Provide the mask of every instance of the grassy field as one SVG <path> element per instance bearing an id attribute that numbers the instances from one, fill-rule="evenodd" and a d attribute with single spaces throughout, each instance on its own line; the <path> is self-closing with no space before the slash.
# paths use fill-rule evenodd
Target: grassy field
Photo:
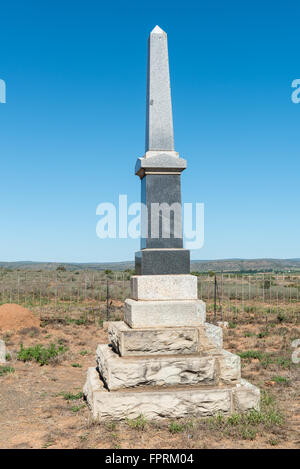
<path id="1" fill-rule="evenodd" d="M 226 277 L 216 279 L 224 294 L 217 302 L 217 318 L 214 313 L 213 288 L 214 277 L 209 275 L 199 276 L 199 296 L 207 301 L 207 318 L 210 323 L 222 318 L 229 321 L 229 327 L 224 330 L 224 348 L 242 356 L 242 376 L 261 388 L 262 394 L 262 407 L 260 412 L 251 412 L 245 415 L 221 416 L 205 419 L 193 418 L 157 423 L 146 421 L 142 415 L 135 420 L 97 424 L 93 423 L 90 412 L 81 394 L 87 368 L 95 365 L 95 352 L 97 343 L 108 343 L 107 332 L 102 328 L 107 313 L 106 290 L 109 280 L 109 317 L 114 320 L 122 318 L 122 301 L 129 293 L 129 273 L 91 273 L 54 272 L 40 286 L 38 273 L 27 273 L 26 283 L 16 283 L 19 272 L 6 274 L 5 285 L 11 284 L 3 293 L 12 291 L 12 302 L 18 302 L 15 295 L 19 295 L 20 303 L 28 307 L 41 318 L 41 328 L 26 328 L 17 333 L 6 333 L 2 335 L 9 351 L 9 360 L 5 366 L 0 367 L 0 448 L 258 448 L 300 448 L 300 365 L 292 362 L 292 342 L 300 337 L 300 304 L 297 300 L 298 279 L 295 275 L 272 279 L 270 275 L 262 275 L 258 278 Z M 56 290 L 56 278 L 60 281 L 60 288 Z M 73 287 L 74 296 L 66 293 Z M 36 275 L 34 284 L 31 274 Z M 5 295 L 1 302 L 7 302 Z"/>

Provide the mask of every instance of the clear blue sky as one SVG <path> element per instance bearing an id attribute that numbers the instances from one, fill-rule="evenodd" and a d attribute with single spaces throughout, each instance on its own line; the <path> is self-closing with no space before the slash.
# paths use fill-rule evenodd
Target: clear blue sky
<path id="1" fill-rule="evenodd" d="M 291 81 L 300 77 L 299 40 L 300 2 L 232 1 L 155 1 L 147 2 L 56 1 L 12 1 L 1 4 L 0 51 L 0 76 L 7 84 L 7 104 L 0 104 L 0 146 L 1 168 L 0 201 L 0 261 L 26 260 L 92 262 L 130 260 L 139 246 L 138 240 L 100 240 L 96 235 L 96 207 L 102 201 L 117 201 L 118 194 L 128 194 L 129 203 L 140 199 L 140 183 L 133 170 L 136 158 L 143 155 L 144 144 L 147 37 L 156 23 L 168 33 L 176 151 L 189 162 L 182 178 L 183 201 L 205 203 L 205 243 L 203 248 L 191 253 L 194 259 L 274 257 L 281 258 L 299 257 L 300 221 L 299 159 L 300 106 L 291 102 Z"/>

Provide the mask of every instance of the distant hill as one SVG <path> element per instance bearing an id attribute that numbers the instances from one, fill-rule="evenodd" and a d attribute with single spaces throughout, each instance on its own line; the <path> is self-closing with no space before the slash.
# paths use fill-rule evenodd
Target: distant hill
<path id="1" fill-rule="evenodd" d="M 209 271 L 222 272 L 240 272 L 263 271 L 300 271 L 300 258 L 296 259 L 236 259 L 214 260 L 191 261 L 191 270 L 194 271 L 204 272 Z"/>
<path id="2" fill-rule="evenodd" d="M 191 261 L 191 271 L 200 272 L 206 272 L 210 271 L 221 272 L 239 272 L 272 271 L 300 271 L 300 258 L 294 259 L 236 259 L 214 260 L 195 260 Z M 130 261 L 120 262 L 90 263 L 67 263 L 41 262 L 22 261 L 18 262 L 0 262 L 0 268 L 15 270 L 17 269 L 24 270 L 47 270 L 51 271 L 56 270 L 58 266 L 63 266 L 68 270 L 72 271 L 77 270 L 105 270 L 109 269 L 115 271 L 122 271 L 128 269 L 134 269 L 134 262 Z"/>

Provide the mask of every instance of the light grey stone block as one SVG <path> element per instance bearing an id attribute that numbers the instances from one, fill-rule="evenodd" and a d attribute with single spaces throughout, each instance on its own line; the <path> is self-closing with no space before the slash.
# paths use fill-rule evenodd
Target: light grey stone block
<path id="1" fill-rule="evenodd" d="M 148 301 L 155 300 L 194 300 L 198 298 L 197 285 L 197 277 L 189 274 L 184 274 L 180 275 L 151 275 L 131 276 L 131 298 L 135 300 L 144 300 Z"/>
<path id="2" fill-rule="evenodd" d="M 216 347 L 222 348 L 223 344 L 223 333 L 222 328 L 214 325 L 210 323 L 205 323 L 204 328 L 205 326 L 205 332 L 206 336 L 211 343 Z"/>
<path id="3" fill-rule="evenodd" d="M 170 87 L 169 64 L 168 53 L 167 34 L 157 25 L 152 31 L 148 40 L 148 59 L 147 82 L 147 96 L 146 119 L 146 151 L 151 150 L 174 150 L 173 122 L 172 115 L 171 92 Z"/>
<path id="4" fill-rule="evenodd" d="M 137 386 L 158 386 L 186 384 L 190 385 L 199 384 L 214 384 L 216 379 L 215 357 L 211 356 L 203 357 L 199 355 L 173 356 L 135 357 L 121 357 L 114 352 L 106 345 L 100 344 L 97 349 L 96 356 L 99 371 L 105 383 L 109 390 L 116 390 L 122 388 L 127 388 Z"/>
<path id="5" fill-rule="evenodd" d="M 200 300 L 172 301 L 138 301 L 130 299 L 126 299 L 124 307 L 124 321 L 132 328 L 160 327 L 169 326 L 167 327 L 186 326 L 199 326 L 204 324 L 206 316 L 206 307 L 204 302 Z"/>
<path id="6" fill-rule="evenodd" d="M 239 413 L 246 412 L 252 409 L 259 411 L 260 409 L 260 392 L 259 388 L 245 380 L 242 378 L 240 384 L 237 384 L 233 391 L 233 410 Z"/>
<path id="7" fill-rule="evenodd" d="M 232 409 L 231 398 L 232 389 L 212 387 L 200 389 L 196 387 L 188 389 L 167 389 L 169 388 L 152 389 L 149 391 L 134 389 L 123 391 L 107 391 L 104 386 L 95 368 L 89 368 L 88 370 L 86 382 L 84 386 L 84 394 L 91 409 L 94 419 L 99 421 L 130 419 L 137 418 L 141 413 L 146 419 L 153 420 L 157 420 L 165 418 L 202 417 L 210 416 L 221 413 L 224 414 L 230 414 Z"/>
<path id="8" fill-rule="evenodd" d="M 191 354 L 198 352 L 198 331 L 195 327 L 191 328 L 186 327 L 170 328 L 166 327 L 162 328 L 157 327 L 146 329 L 132 329 L 123 321 L 109 322 L 108 333 L 113 349 L 122 356 L 157 355 Z"/>
<path id="9" fill-rule="evenodd" d="M 135 174 L 141 177 L 141 179 L 147 174 L 180 174 L 187 166 L 187 162 L 183 158 L 179 158 L 178 153 L 172 152 L 153 152 L 149 151 L 151 152 L 147 152 L 145 156 L 137 159 L 135 170 Z"/>
<path id="10" fill-rule="evenodd" d="M 171 157 L 176 159 L 179 160 L 179 153 L 175 151 L 166 150 L 160 151 L 162 150 L 149 150 L 151 151 L 146 151 L 144 156 L 143 158 L 152 160 L 154 158 L 162 158 L 164 159 L 166 157 L 170 158 Z"/>
<path id="11" fill-rule="evenodd" d="M 2 364 L 6 363 L 6 346 L 4 341 L 2 340 L 0 340 L 0 364 Z"/>
<path id="12" fill-rule="evenodd" d="M 221 350 L 221 355 L 218 359 L 219 367 L 219 375 L 221 382 L 228 383 L 228 384 L 233 383 L 239 382 L 241 378 L 241 364 L 239 356 L 225 350 Z"/>

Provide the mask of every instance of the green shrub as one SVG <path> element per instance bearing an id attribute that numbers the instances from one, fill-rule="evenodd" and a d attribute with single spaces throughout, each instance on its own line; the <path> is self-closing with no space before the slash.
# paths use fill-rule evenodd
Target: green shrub
<path id="1" fill-rule="evenodd" d="M 274 397 L 266 391 L 263 391 L 261 398 L 262 405 L 265 407 L 273 406 L 275 403 Z"/>
<path id="2" fill-rule="evenodd" d="M 55 358 L 61 354 L 65 353 L 68 350 L 62 345 L 57 346 L 54 344 L 52 344 L 48 347 L 44 347 L 43 345 L 39 344 L 33 347 L 24 348 L 22 343 L 20 346 L 20 351 L 18 352 L 17 359 L 24 362 L 30 361 L 34 361 L 38 363 L 42 366 L 43 365 L 47 365 L 51 359 Z"/>
<path id="3" fill-rule="evenodd" d="M 67 318 L 65 320 L 67 324 L 85 325 L 89 322 L 88 321 L 87 318 L 80 317 L 79 319 L 73 319 L 69 317 L 65 317 Z"/>
<path id="4" fill-rule="evenodd" d="M 274 356 L 274 354 L 270 353 L 263 353 L 259 351 L 254 350 L 250 350 L 248 351 L 242 352 L 238 354 L 242 359 L 246 359 L 249 360 L 254 359 L 258 359 L 263 367 L 266 368 L 270 365 L 272 364 L 277 365 L 283 368 L 290 368 L 292 365 L 291 359 L 283 356 Z"/>
<path id="5" fill-rule="evenodd" d="M 127 422 L 130 427 L 138 430 L 142 430 L 144 429 L 147 422 L 143 415 L 141 414 L 135 419 L 127 419 Z"/>
<path id="6" fill-rule="evenodd" d="M 108 431 L 112 431 L 116 430 L 117 426 L 117 423 L 114 421 L 110 421 L 105 423 L 105 427 Z"/>
<path id="7" fill-rule="evenodd" d="M 258 338 L 263 338 L 268 336 L 269 334 L 270 333 L 266 330 L 264 331 L 263 331 L 258 334 L 257 335 Z"/>
<path id="8" fill-rule="evenodd" d="M 68 393 L 63 393 L 62 395 L 64 399 L 69 401 L 72 400 L 78 400 L 83 398 L 83 394 L 84 393 L 80 392 L 76 394 Z"/>
<path id="9" fill-rule="evenodd" d="M 85 406 L 83 405 L 78 405 L 80 406 L 75 406 L 71 407 L 71 408 L 70 410 L 75 413 L 76 412 L 77 412 Z"/>
<path id="10" fill-rule="evenodd" d="M 218 430 L 227 435 L 238 435 L 242 438 L 251 440 L 255 439 L 258 432 L 260 433 L 264 431 L 264 429 L 272 430 L 276 427 L 280 427 L 283 423 L 283 418 L 275 403 L 274 398 L 265 392 L 262 396 L 261 403 L 261 410 L 259 411 L 253 409 L 241 414 L 233 414 L 227 417 L 220 414 L 207 419 L 207 423 L 211 430 Z"/>
<path id="11" fill-rule="evenodd" d="M 282 357 L 276 357 L 271 361 L 274 363 L 283 368 L 290 368 L 292 365 L 292 360 L 291 362 L 290 358 Z"/>
<path id="12" fill-rule="evenodd" d="M 287 378 L 280 376 L 274 376 L 273 378 L 272 376 L 272 381 L 276 382 L 278 384 L 282 384 L 287 385 L 289 384 L 289 380 Z"/>
<path id="13" fill-rule="evenodd" d="M 242 438 L 245 439 L 249 440 L 253 440 L 257 437 L 256 436 L 257 433 L 255 429 L 251 427 L 246 426 L 242 428 Z"/>
<path id="14" fill-rule="evenodd" d="M 173 434 L 182 432 L 186 429 L 185 428 L 184 424 L 177 422 L 173 421 L 175 422 L 171 422 L 169 426 L 169 432 Z"/>
<path id="15" fill-rule="evenodd" d="M 14 371 L 15 371 L 13 367 L 7 366 L 0 366 L 0 376 L 2 376 L 9 373 L 14 373 Z"/>
<path id="16" fill-rule="evenodd" d="M 279 323 L 281 323 L 285 321 L 286 319 L 285 315 L 281 312 L 277 315 L 277 319 Z"/>
<path id="17" fill-rule="evenodd" d="M 261 352 L 253 350 L 248 350 L 250 351 L 247 351 L 239 353 L 239 356 L 243 359 L 257 359 L 261 361 L 263 357 L 263 355 Z"/>

